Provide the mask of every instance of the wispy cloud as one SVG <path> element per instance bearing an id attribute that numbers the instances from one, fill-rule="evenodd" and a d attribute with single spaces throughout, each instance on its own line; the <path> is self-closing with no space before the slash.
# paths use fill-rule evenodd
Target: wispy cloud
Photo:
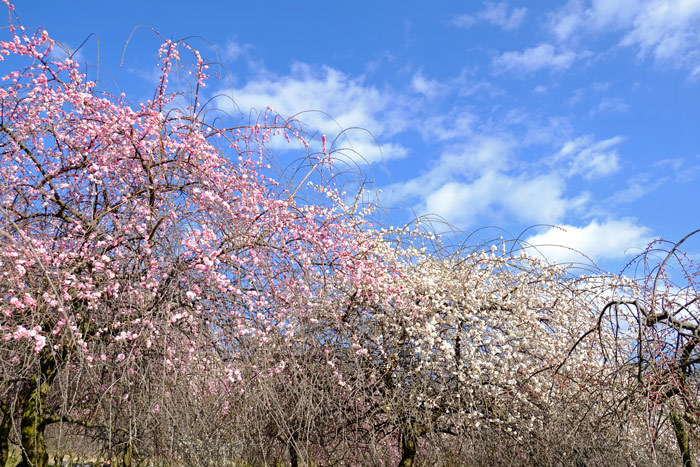
<path id="1" fill-rule="evenodd" d="M 632 27 L 622 40 L 622 45 L 637 47 L 641 56 L 653 55 L 654 58 L 664 63 L 668 63 L 692 68 L 694 75 L 700 67 L 700 2 L 696 1 L 674 0 L 676 1 L 657 1 L 648 3 L 645 7 L 634 19 Z"/>
<path id="2" fill-rule="evenodd" d="M 462 135 L 454 144 L 449 144 L 442 148 L 442 152 L 439 158 L 433 162 L 431 169 L 419 176 L 407 182 L 396 184 L 392 188 L 402 196 L 414 197 L 419 196 L 424 196 L 428 193 L 436 190 L 451 180 L 467 178 L 472 179 L 484 173 L 504 170 L 512 159 L 515 142 L 509 135 L 477 136 Z M 436 126 L 437 130 L 441 128 L 440 124 Z M 432 138 L 429 133 L 426 138 Z"/>
<path id="3" fill-rule="evenodd" d="M 688 182 L 693 181 L 700 176 L 700 156 L 696 155 L 694 160 L 688 161 L 684 158 L 668 158 L 660 160 L 652 165 L 655 170 L 663 170 L 670 171 L 675 181 L 682 182 Z"/>
<path id="4" fill-rule="evenodd" d="M 607 176 L 619 170 L 619 154 L 616 147 L 626 139 L 622 136 L 618 136 L 600 141 L 595 141 L 592 136 L 586 135 L 566 142 L 555 157 L 555 161 L 559 163 L 564 162 L 568 165 L 567 176 L 579 175 L 587 179 Z"/>
<path id="5" fill-rule="evenodd" d="M 448 85 L 441 83 L 436 80 L 427 78 L 420 72 L 415 73 L 411 81 L 411 89 L 416 92 L 425 96 L 431 99 L 445 94 L 449 89 Z"/>
<path id="6" fill-rule="evenodd" d="M 596 107 L 595 107 L 588 113 L 592 116 L 600 114 L 619 113 L 624 113 L 628 112 L 630 108 L 628 104 L 621 98 L 617 97 L 603 97 Z"/>
<path id="7" fill-rule="evenodd" d="M 418 130 L 425 140 L 431 140 L 441 142 L 457 139 L 464 139 L 474 134 L 474 126 L 479 118 L 466 108 L 456 106 L 445 113 L 440 113 L 426 116 L 423 120 L 423 124 L 418 126 Z M 462 144 L 457 152 L 467 149 Z"/>
<path id="8" fill-rule="evenodd" d="M 226 61 L 232 62 L 236 60 L 245 54 L 252 48 L 251 44 L 240 43 L 232 40 L 228 40 L 225 44 L 220 51 L 221 57 Z"/>
<path id="9" fill-rule="evenodd" d="M 691 161 L 688 161 L 684 158 L 673 158 L 660 160 L 650 166 L 648 171 L 644 171 L 627 177 L 625 187 L 615 192 L 610 198 L 610 203 L 619 204 L 631 203 L 655 191 L 661 187 L 668 184 L 677 188 L 681 185 L 694 182 L 700 175 L 700 165 Z"/>
<path id="10" fill-rule="evenodd" d="M 567 4 L 558 10 L 550 14 L 549 21 L 549 27 L 560 40 L 567 40 L 576 39 L 577 34 L 583 32 L 619 30 L 628 27 L 639 13 L 647 1 L 643 0 L 594 0 L 590 1 L 570 0 Z"/>
<path id="11" fill-rule="evenodd" d="M 550 15 L 549 22 L 549 29 L 559 41 L 570 45 L 579 41 L 586 35 L 600 35 L 615 32 L 621 35 L 619 42 L 621 46 L 634 48 L 641 58 L 652 57 L 659 63 L 689 70 L 692 76 L 700 75 L 700 2 L 696 0 L 594 0 L 590 2 L 584 2 L 580 0 L 570 0 L 565 6 Z"/>
<path id="12" fill-rule="evenodd" d="M 641 173 L 633 176 L 628 179 L 624 188 L 614 193 L 611 199 L 612 203 L 620 204 L 629 203 L 641 198 L 652 192 L 668 181 L 669 177 L 665 176 L 652 175 L 649 173 Z"/>
<path id="13" fill-rule="evenodd" d="M 559 71 L 567 69 L 572 65 L 577 58 L 577 54 L 570 50 L 558 50 L 552 45 L 545 42 L 540 45 L 520 51 L 508 51 L 494 58 L 493 65 L 497 72 L 510 72 L 530 74 L 540 70 L 547 69 Z"/>
<path id="14" fill-rule="evenodd" d="M 513 30 L 518 28 L 522 23 L 525 18 L 527 12 L 527 8 L 510 8 L 506 2 L 485 2 L 484 9 L 473 15 L 465 14 L 456 16 L 451 20 L 451 24 L 457 27 L 467 28 L 472 26 L 478 22 L 486 22 L 494 26 L 500 27 L 505 30 Z"/>

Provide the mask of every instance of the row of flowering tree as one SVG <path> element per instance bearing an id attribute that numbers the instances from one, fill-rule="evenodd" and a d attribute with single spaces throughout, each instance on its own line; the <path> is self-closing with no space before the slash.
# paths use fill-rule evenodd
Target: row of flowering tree
<path id="1" fill-rule="evenodd" d="M 151 100 L 137 104 L 100 92 L 71 59 L 56 59 L 48 32 L 22 28 L 10 6 L 9 38 L 1 42 L 0 137 L 0 466 L 18 452 L 23 466 L 42 466 L 69 453 L 119 459 L 126 466 L 138 460 L 218 466 L 225 462 L 313 464 L 412 464 L 415 460 L 484 463 L 662 463 L 671 458 L 668 426 L 674 426 L 684 459 L 691 455 L 685 422 L 698 420 L 693 371 L 698 327 L 687 323 L 694 297 L 681 302 L 660 293 L 630 316 L 609 311 L 635 303 L 626 299 L 651 288 L 646 284 L 625 293 L 630 281 L 604 274 L 574 275 L 504 241 L 485 248 L 448 249 L 415 228 L 377 229 L 365 218 L 370 211 L 340 191 L 334 155 L 323 137 L 318 153 L 301 125 L 268 111 L 252 124 L 212 117 L 199 107 L 209 64 L 184 42 L 165 41 L 159 52 L 160 80 Z M 272 170 L 277 162 L 267 150 L 272 138 L 286 138 L 306 152 L 297 176 L 283 177 Z M 668 336 L 651 339 L 640 329 L 664 325 L 681 333 L 674 352 Z M 677 404 L 650 430 L 650 404 Z M 185 72 L 192 71 L 189 92 L 173 93 L 169 82 Z"/>

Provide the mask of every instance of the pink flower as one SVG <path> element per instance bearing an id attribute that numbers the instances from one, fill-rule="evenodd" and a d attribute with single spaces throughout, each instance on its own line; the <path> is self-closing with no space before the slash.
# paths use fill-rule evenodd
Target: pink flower
<path id="1" fill-rule="evenodd" d="M 37 353 L 41 351 L 45 346 L 46 344 L 46 340 L 45 336 L 41 335 L 37 335 L 33 338 L 35 339 L 35 343 L 34 352 Z"/>
<path id="2" fill-rule="evenodd" d="M 36 300 L 27 293 L 25 293 L 24 298 L 23 300 L 26 305 L 31 307 L 36 306 Z"/>
<path id="3" fill-rule="evenodd" d="M 22 326 L 18 326 L 17 329 L 13 334 L 14 339 L 17 340 L 24 338 L 26 338 L 33 337 L 30 331 Z"/>

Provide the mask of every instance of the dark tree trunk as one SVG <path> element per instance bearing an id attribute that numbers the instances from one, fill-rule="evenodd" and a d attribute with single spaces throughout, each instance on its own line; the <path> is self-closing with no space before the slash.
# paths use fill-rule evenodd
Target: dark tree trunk
<path id="1" fill-rule="evenodd" d="M 415 436 L 411 432 L 403 433 L 400 438 L 400 444 L 402 455 L 402 457 L 399 463 L 399 467 L 412 467 L 415 458 L 416 452 L 416 440 Z"/>
<path id="2" fill-rule="evenodd" d="M 298 455 L 294 442 L 293 442 L 289 444 L 289 449 L 290 461 L 291 467 L 298 467 L 299 463 Z"/>
<path id="3" fill-rule="evenodd" d="M 670 420 L 673 426 L 682 460 L 682 467 L 695 467 L 695 463 L 692 454 L 689 437 L 682 419 L 676 412 L 672 411 L 670 413 Z"/>
<path id="4" fill-rule="evenodd" d="M 133 455 L 133 447 L 130 441 L 129 443 L 125 450 L 123 454 L 123 466 L 126 467 L 132 467 Z"/>
<path id="5" fill-rule="evenodd" d="M 12 421 L 11 415 L 9 410 L 2 406 L 2 421 L 0 424 L 0 466 L 5 466 L 9 457 L 9 438 Z"/>
<path id="6" fill-rule="evenodd" d="M 29 391 L 22 396 L 21 404 L 22 408 L 21 427 L 22 460 L 17 467 L 46 467 L 48 464 L 48 455 L 46 451 L 44 436 L 44 411 L 43 407 L 48 389 L 48 383 L 44 381 L 41 375 L 38 375 L 33 378 L 32 384 Z"/>
<path id="7" fill-rule="evenodd" d="M 20 394 L 19 403 L 22 409 L 21 426 L 22 459 L 16 467 L 48 467 L 48 455 L 44 438 L 45 424 L 45 406 L 49 390 L 57 370 L 55 357 L 50 353 L 48 349 L 44 349 L 40 355 L 40 364 L 39 370 L 29 382 L 29 387 Z"/>

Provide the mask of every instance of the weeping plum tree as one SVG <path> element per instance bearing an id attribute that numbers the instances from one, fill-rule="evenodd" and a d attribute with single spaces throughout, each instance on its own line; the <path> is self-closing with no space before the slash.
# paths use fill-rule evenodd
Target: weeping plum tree
<path id="1" fill-rule="evenodd" d="M 637 277 L 627 290 L 610 301 L 602 310 L 601 317 L 607 316 L 629 328 L 625 342 L 616 339 L 615 344 L 633 342 L 635 348 L 627 363 L 629 370 L 637 384 L 632 389 L 639 392 L 646 402 L 648 427 L 652 437 L 652 443 L 663 436 L 665 430 L 671 430 L 677 442 L 677 446 L 684 466 L 694 466 L 696 457 L 693 451 L 693 444 L 698 444 L 698 426 L 700 422 L 700 381 L 698 371 L 700 363 L 700 310 L 699 306 L 700 292 L 700 270 L 695 259 L 685 249 L 689 241 L 700 232 L 696 230 L 677 242 L 658 240 L 651 243 L 628 267 Z"/>
<path id="2" fill-rule="evenodd" d="M 371 238 L 361 232 L 362 221 L 350 215 L 337 196 L 313 205 L 298 200 L 298 187 L 287 186 L 269 177 L 268 138 L 278 135 L 297 137 L 301 134 L 291 124 L 266 115 L 254 125 L 213 126 L 196 110 L 208 67 L 197 51 L 180 42 L 165 41 L 159 52 L 161 77 L 153 99 L 136 105 L 100 92 L 71 59 L 59 60 L 50 54 L 54 43 L 45 30 L 30 33 L 15 19 L 10 24 L 8 40 L 0 42 L 0 57 L 14 69 L 3 73 L 0 95 L 0 322 L 2 440 L 14 437 L 22 446 L 22 465 L 47 466 L 45 431 L 54 422 L 100 431 L 112 450 L 122 451 L 126 460 L 135 455 L 143 436 L 143 409 L 160 407 L 157 396 L 147 391 L 150 403 L 143 403 L 144 389 L 158 387 L 157 378 L 169 373 L 222 375 L 213 386 L 224 389 L 241 371 L 233 366 L 244 349 L 231 347 L 243 335 L 249 345 L 265 346 L 273 329 L 287 329 L 292 315 L 308 314 L 330 268 L 351 280 L 359 280 L 358 274 L 344 274 L 366 263 L 371 270 L 368 256 L 362 254 Z M 193 57 L 194 88 L 188 97 L 169 92 L 169 80 L 183 63 L 179 56 L 185 52 Z M 331 162 L 323 151 L 313 162 L 319 171 Z M 185 97 L 192 103 L 182 111 L 174 100 Z M 8 457 L 8 443 L 0 445 L 1 461 Z M 332 193 L 332 184 L 323 181 L 322 191 Z"/>
<path id="3" fill-rule="evenodd" d="M 575 350 L 564 367 L 558 364 L 578 337 L 578 330 L 594 325 L 598 309 L 604 305 L 619 282 L 615 277 L 600 275 L 582 277 L 568 274 L 565 268 L 547 264 L 538 258 L 507 253 L 504 245 L 441 256 L 435 244 L 428 253 L 414 233 L 400 229 L 385 238 L 405 237 L 406 246 L 383 242 L 380 258 L 394 269 L 393 275 L 381 277 L 369 276 L 360 289 L 347 290 L 350 300 L 333 307 L 342 310 L 347 327 L 339 326 L 338 330 L 352 346 L 338 345 L 330 351 L 327 364 L 345 378 L 338 383 L 347 386 L 355 403 L 354 421 L 362 428 L 373 431 L 371 438 L 389 443 L 384 450 L 395 452 L 395 461 L 409 466 L 420 457 L 419 452 L 435 455 L 435 461 L 461 445 L 468 460 L 477 463 L 544 462 L 552 452 L 551 463 L 566 452 L 572 462 L 592 456 L 612 456 L 611 447 L 621 452 L 628 446 L 615 446 L 614 439 L 608 444 L 591 445 L 588 434 L 608 428 L 604 419 L 608 398 L 600 399 L 587 389 L 595 383 L 611 380 L 616 372 L 599 357 L 600 344 L 613 342 L 613 333 L 603 329 L 599 340 Z M 577 421 L 569 426 L 563 421 L 569 416 Z M 619 429 L 616 424 L 607 434 Z"/>

